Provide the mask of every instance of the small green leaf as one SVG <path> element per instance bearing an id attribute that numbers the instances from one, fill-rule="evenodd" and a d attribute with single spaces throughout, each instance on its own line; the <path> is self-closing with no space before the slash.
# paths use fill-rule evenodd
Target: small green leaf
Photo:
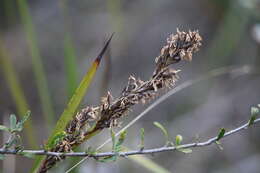
<path id="1" fill-rule="evenodd" d="M 24 124 L 28 119 L 31 115 L 31 111 L 29 109 L 26 114 L 25 114 L 20 122 L 22 124 Z"/>
<path id="2" fill-rule="evenodd" d="M 183 139 L 184 138 L 180 135 L 177 135 L 175 139 L 175 144 L 176 146 L 180 145 Z"/>
<path id="3" fill-rule="evenodd" d="M 259 111 L 260 110 L 256 107 L 251 107 L 251 116 L 255 116 L 258 115 Z"/>
<path id="4" fill-rule="evenodd" d="M 9 132 L 10 130 L 8 127 L 1 125 L 0 126 L 0 130 Z"/>
<path id="5" fill-rule="evenodd" d="M 128 131 L 123 131 L 122 133 L 121 131 L 118 141 L 116 143 L 115 148 L 115 152 L 120 152 L 121 151 L 121 147 L 125 139 L 127 132 Z"/>
<path id="6" fill-rule="evenodd" d="M 177 149 L 177 150 L 186 154 L 192 153 L 192 149 L 188 148 L 183 149 L 185 148 L 183 148 L 179 148 L 181 149 Z"/>
<path id="7" fill-rule="evenodd" d="M 22 120 L 17 123 L 15 129 L 17 131 L 22 131 L 24 123 L 25 123 L 31 114 L 30 110 L 29 112 L 28 110 L 25 116 L 23 116 Z"/>
<path id="8" fill-rule="evenodd" d="M 220 129 L 217 139 L 215 140 L 218 141 L 223 137 L 225 133 L 225 129 L 223 128 Z"/>
<path id="9" fill-rule="evenodd" d="M 218 141 L 223 137 L 225 133 L 225 129 L 223 128 L 220 129 L 217 139 L 215 140 Z"/>
<path id="10" fill-rule="evenodd" d="M 256 116 L 252 116 L 249 121 L 248 127 L 249 126 L 253 125 L 254 122 L 256 118 Z"/>
<path id="11" fill-rule="evenodd" d="M 17 119 L 15 115 L 13 114 L 11 114 L 10 117 L 10 127 L 11 131 L 14 131 L 16 127 Z"/>
<path id="12" fill-rule="evenodd" d="M 145 131 L 144 133 L 144 128 L 141 128 L 140 131 L 140 135 L 141 141 L 139 145 L 141 151 L 142 150 L 144 149 L 144 135 Z"/>
<path id="13" fill-rule="evenodd" d="M 251 107 L 251 118 L 250 118 L 248 126 L 254 125 L 253 124 L 256 118 L 259 113 L 259 109 L 256 107 Z"/>
<path id="14" fill-rule="evenodd" d="M 14 131 L 18 131 L 18 132 L 22 131 L 23 127 L 23 125 L 22 124 L 18 122 L 16 125 L 15 129 L 14 130 Z"/>
<path id="15" fill-rule="evenodd" d="M 170 143 L 169 142 L 169 137 L 168 133 L 166 129 L 163 125 L 158 122 L 154 122 L 153 124 L 160 129 L 163 133 L 166 139 L 166 144 Z"/>
<path id="16" fill-rule="evenodd" d="M 112 151 L 115 151 L 116 143 L 115 134 L 112 128 L 110 128 L 110 131 L 112 143 Z"/>
<path id="17" fill-rule="evenodd" d="M 0 160 L 4 160 L 5 159 L 5 155 L 1 154 L 0 155 Z"/>

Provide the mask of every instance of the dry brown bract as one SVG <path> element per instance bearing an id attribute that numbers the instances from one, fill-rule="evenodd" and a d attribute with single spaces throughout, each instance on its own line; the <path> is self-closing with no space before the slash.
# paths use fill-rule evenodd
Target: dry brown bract
<path id="1" fill-rule="evenodd" d="M 132 106 L 140 102 L 144 103 L 154 98 L 158 94 L 158 90 L 163 89 L 170 88 L 174 86 L 178 78 L 177 74 L 180 70 L 175 70 L 169 67 L 169 65 L 176 63 L 182 60 L 192 61 L 192 54 L 197 51 L 201 45 L 201 38 L 197 31 L 182 32 L 177 29 L 177 34 L 173 35 L 173 33 L 167 40 L 167 44 L 162 48 L 159 56 L 155 58 L 156 67 L 150 80 L 143 81 L 132 76 L 129 77 L 127 85 L 123 90 L 120 97 L 113 99 L 111 94 L 108 92 L 107 96 L 101 99 L 101 105 L 96 107 L 87 107 L 78 112 L 75 117 L 68 125 L 66 130 L 67 136 L 54 148 L 50 151 L 61 152 L 70 152 L 74 147 L 79 145 L 97 133 L 106 128 L 117 125 L 117 120 L 128 112 Z M 52 156 L 47 156 L 47 157 L 42 166 L 40 172 L 45 172 L 53 166 L 61 159 L 65 157 L 59 158 Z"/>

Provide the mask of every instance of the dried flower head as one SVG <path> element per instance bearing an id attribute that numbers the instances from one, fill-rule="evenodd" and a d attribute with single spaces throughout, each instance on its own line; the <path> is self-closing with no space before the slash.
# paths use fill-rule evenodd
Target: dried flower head
<path id="1" fill-rule="evenodd" d="M 109 91 L 106 97 L 102 97 L 100 106 L 94 107 L 90 107 L 88 106 L 77 113 L 75 117 L 68 125 L 66 130 L 67 136 L 54 148 L 50 151 L 63 152 L 67 152 L 72 151 L 73 147 L 78 146 L 93 135 L 102 130 L 118 124 L 117 120 L 129 112 L 131 107 L 139 103 L 145 103 L 153 98 L 157 95 L 159 90 L 173 87 L 178 79 L 177 73 L 180 71 L 173 69 L 168 66 L 183 60 L 192 61 L 192 54 L 197 51 L 201 45 L 201 38 L 197 31 L 182 32 L 177 29 L 177 34 L 173 35 L 170 35 L 165 46 L 161 50 L 160 55 L 155 59 L 156 65 L 155 71 L 150 79 L 146 81 L 143 81 L 133 76 L 130 76 L 127 84 L 118 98 L 114 99 L 113 98 Z M 45 172 L 57 163 L 56 162 L 65 158 L 58 158 L 54 156 L 48 156 L 41 168 L 40 172 Z M 90 128 L 85 128 L 90 126 L 89 124 L 94 121 L 94 125 Z"/>
<path id="2" fill-rule="evenodd" d="M 161 53 L 155 60 L 158 69 L 156 70 L 158 71 L 162 68 L 164 68 L 170 65 L 178 62 L 181 60 L 186 60 L 191 61 L 192 59 L 192 54 L 197 51 L 198 51 L 200 46 L 201 46 L 201 41 L 202 39 L 198 32 L 199 31 L 191 31 L 187 32 L 179 31 L 179 29 L 177 29 L 177 34 L 173 35 L 173 34 L 168 38 L 167 39 L 167 44 L 161 49 Z"/>

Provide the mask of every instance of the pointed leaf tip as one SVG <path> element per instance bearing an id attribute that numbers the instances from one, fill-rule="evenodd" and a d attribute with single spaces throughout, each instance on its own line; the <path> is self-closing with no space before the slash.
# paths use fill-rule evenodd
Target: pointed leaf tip
<path id="1" fill-rule="evenodd" d="M 106 42 L 105 45 L 97 57 L 96 60 L 98 63 L 100 62 L 105 52 L 108 47 L 108 46 L 111 41 L 114 34 L 113 32 L 110 37 Z"/>

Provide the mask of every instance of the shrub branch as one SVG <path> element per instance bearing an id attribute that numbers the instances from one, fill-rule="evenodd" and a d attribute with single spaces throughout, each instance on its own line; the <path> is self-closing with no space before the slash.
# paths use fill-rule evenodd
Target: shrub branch
<path id="1" fill-rule="evenodd" d="M 182 149 L 192 148 L 203 147 L 213 144 L 214 144 L 219 141 L 217 136 L 209 139 L 203 142 L 190 143 L 176 146 L 164 147 L 157 148 L 151 149 L 137 150 L 122 152 L 115 153 L 113 152 L 105 152 L 93 154 L 91 154 L 84 152 L 74 152 L 66 153 L 58 152 L 54 152 L 42 150 L 21 150 L 5 149 L 4 147 L 0 149 L 0 154 L 11 155 L 19 155 L 24 156 L 25 154 L 42 155 L 61 157 L 67 156 L 68 157 L 86 157 L 86 156 L 97 159 L 98 158 L 108 157 L 115 156 L 119 156 L 124 157 L 134 155 L 154 154 L 156 153 L 174 151 Z M 254 124 L 259 124 L 260 122 L 260 118 L 257 119 L 256 118 L 252 124 L 248 122 L 236 128 L 225 133 L 221 139 L 235 134 L 244 130 L 248 129 L 248 127 Z"/>

